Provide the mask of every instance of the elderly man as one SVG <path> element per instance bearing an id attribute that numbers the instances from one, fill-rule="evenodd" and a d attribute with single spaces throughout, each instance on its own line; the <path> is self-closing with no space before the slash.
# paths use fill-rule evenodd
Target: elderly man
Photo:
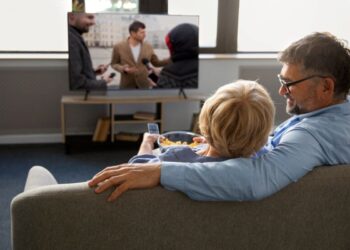
<path id="1" fill-rule="evenodd" d="M 96 192 L 100 193 L 115 185 L 115 189 L 109 197 L 109 201 L 114 200 L 128 189 L 149 188 L 160 184 L 164 187 L 181 191 L 193 199 L 202 200 L 258 200 L 273 194 L 289 184 L 304 176 L 316 166 L 323 165 L 350 164 L 350 102 L 346 99 L 350 85 L 350 51 L 340 40 L 328 33 L 315 33 L 296 41 L 280 54 L 279 60 L 284 65 L 278 77 L 281 85 L 278 93 L 286 98 L 286 111 L 294 116 L 278 126 L 264 147 L 257 153 L 261 156 L 255 159 L 249 158 L 240 158 L 214 163 L 183 163 L 165 162 L 149 164 L 125 164 L 107 168 L 95 175 L 89 183 L 91 187 L 97 185 Z"/>

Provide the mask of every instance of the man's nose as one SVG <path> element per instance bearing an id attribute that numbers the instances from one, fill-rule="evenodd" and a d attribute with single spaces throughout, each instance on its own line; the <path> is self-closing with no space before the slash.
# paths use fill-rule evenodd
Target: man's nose
<path id="1" fill-rule="evenodd" d="M 286 86 L 282 85 L 281 84 L 278 91 L 279 95 L 283 96 L 288 93 L 288 90 Z"/>

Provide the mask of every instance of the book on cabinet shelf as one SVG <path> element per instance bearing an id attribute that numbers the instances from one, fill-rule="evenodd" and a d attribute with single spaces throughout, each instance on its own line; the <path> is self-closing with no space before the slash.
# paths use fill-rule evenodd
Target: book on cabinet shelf
<path id="1" fill-rule="evenodd" d="M 124 132 L 120 132 L 115 135 L 115 139 L 119 141 L 124 141 L 137 142 L 140 138 L 140 134 L 138 133 Z"/>
<path id="2" fill-rule="evenodd" d="M 98 119 L 96 127 L 93 135 L 93 139 L 91 139 L 95 142 L 104 142 L 107 140 L 109 132 L 110 126 L 110 118 L 108 117 L 104 117 Z"/>
<path id="3" fill-rule="evenodd" d="M 143 120 L 156 120 L 156 114 L 152 112 L 148 112 L 138 111 L 134 113 L 133 116 L 134 119 Z"/>

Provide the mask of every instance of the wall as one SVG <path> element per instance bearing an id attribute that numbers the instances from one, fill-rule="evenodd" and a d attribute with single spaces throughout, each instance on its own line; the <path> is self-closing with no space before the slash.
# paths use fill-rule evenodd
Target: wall
<path id="1" fill-rule="evenodd" d="M 6 59 L 0 61 L 0 144 L 15 143 L 60 142 L 60 100 L 62 95 L 82 95 L 83 93 L 69 92 L 68 87 L 67 61 L 65 59 L 31 60 Z M 239 78 L 252 79 L 259 79 L 259 82 L 266 86 L 275 101 L 277 109 L 276 123 L 286 119 L 285 108 L 285 101 L 276 94 L 279 86 L 276 75 L 281 68 L 275 59 L 241 59 L 233 57 L 205 57 L 200 60 L 199 90 L 186 90 L 186 94 L 203 94 L 208 95 L 214 92 L 221 85 L 235 80 Z M 93 133 L 97 118 L 106 115 L 107 111 L 105 106 L 87 105 L 85 106 L 68 106 L 67 111 L 67 125 L 69 134 L 89 134 Z M 180 103 L 176 104 L 166 104 L 164 130 L 180 130 L 189 129 L 193 112 L 198 112 L 198 103 Z M 178 90 L 163 90 L 159 92 L 142 91 L 138 92 L 126 91 L 107 93 L 114 96 L 127 95 L 133 96 L 154 95 L 177 95 Z M 153 110 L 153 105 L 146 106 L 134 105 L 117 106 L 119 113 L 126 113 L 138 110 Z M 139 125 L 135 130 L 145 131 L 144 127 Z M 103 95 L 108 94 L 103 92 L 95 92 L 94 95 Z"/>

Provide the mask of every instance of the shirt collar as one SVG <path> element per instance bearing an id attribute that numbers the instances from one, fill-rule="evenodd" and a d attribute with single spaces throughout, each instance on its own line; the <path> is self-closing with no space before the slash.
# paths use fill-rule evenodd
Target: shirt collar
<path id="1" fill-rule="evenodd" d="M 294 118 L 298 118 L 300 120 L 317 115 L 321 113 L 326 112 L 331 110 L 335 110 L 332 112 L 340 112 L 344 114 L 349 114 L 350 112 L 350 96 L 348 96 L 346 100 L 343 102 L 339 104 L 331 105 L 324 108 L 320 109 L 307 113 L 293 116 Z"/>

